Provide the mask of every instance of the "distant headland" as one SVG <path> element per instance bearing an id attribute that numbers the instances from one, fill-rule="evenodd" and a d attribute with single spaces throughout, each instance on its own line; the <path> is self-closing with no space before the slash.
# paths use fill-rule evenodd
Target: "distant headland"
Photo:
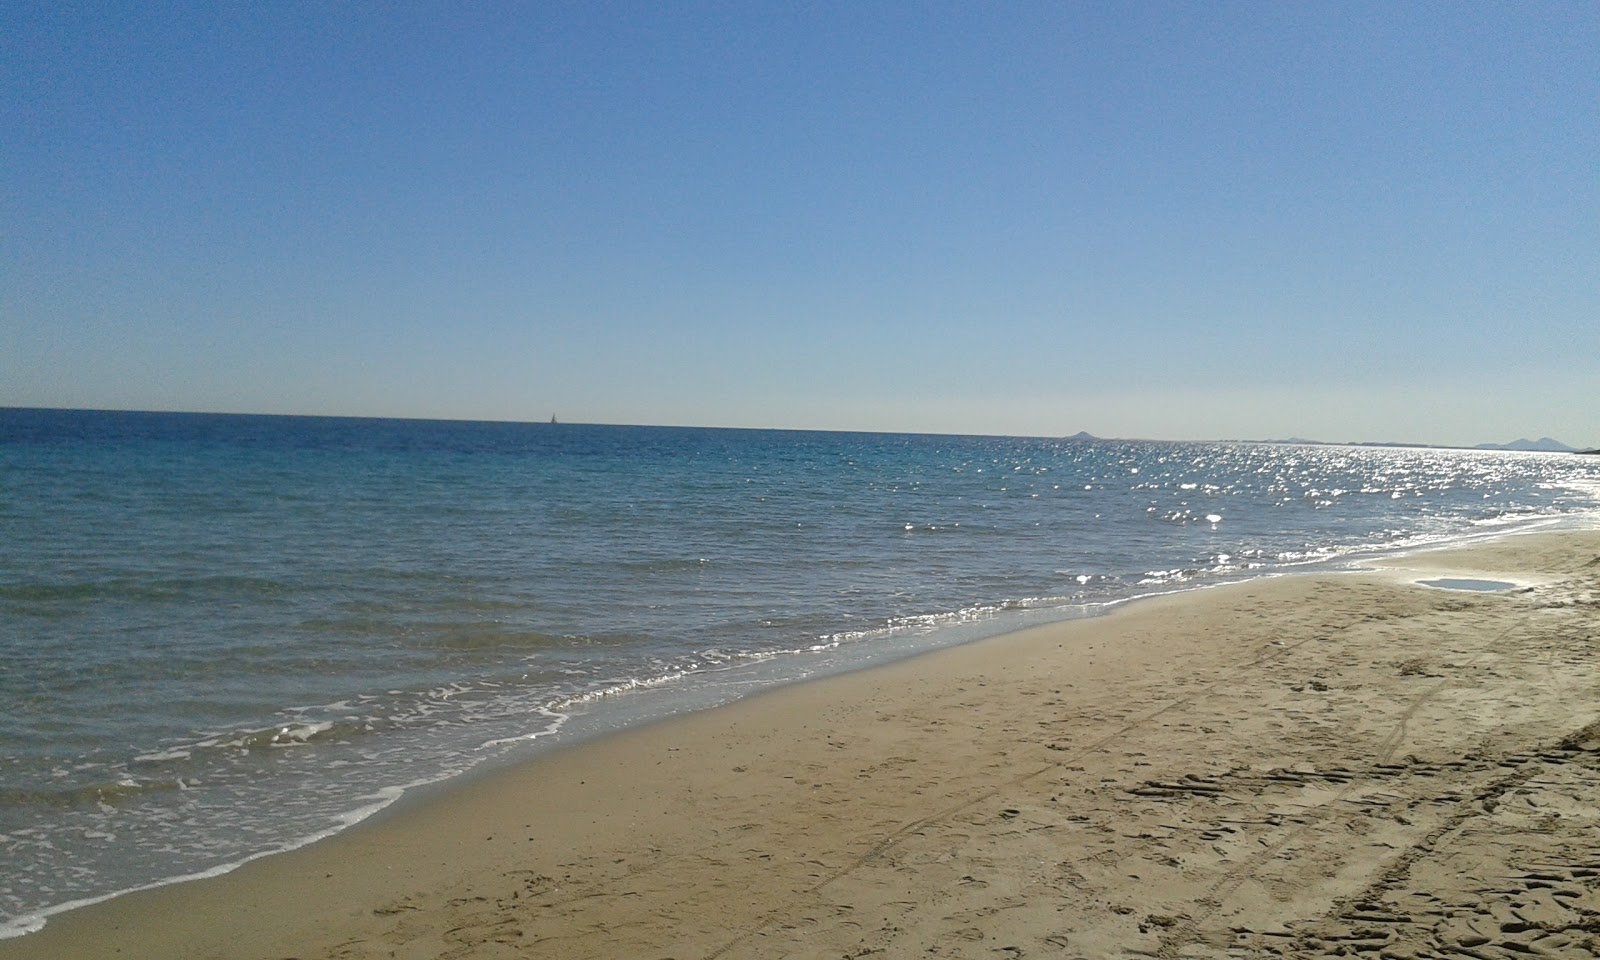
<path id="1" fill-rule="evenodd" d="M 1522 438 L 1505 443 L 1481 443 L 1468 447 L 1400 442 L 1370 442 L 1350 441 L 1330 445 L 1400 447 L 1430 449 L 1465 449 L 1499 451 L 1567 453 L 1592 452 L 1579 450 L 1551 437 L 1542 437 L 1537 440 Z M 1266 443 L 1328 445 L 1321 441 L 1298 439 L 1259 441 Z"/>

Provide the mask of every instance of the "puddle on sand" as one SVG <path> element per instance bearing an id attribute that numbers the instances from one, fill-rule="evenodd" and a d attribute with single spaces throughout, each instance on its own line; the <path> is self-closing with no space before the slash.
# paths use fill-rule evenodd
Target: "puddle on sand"
<path id="1" fill-rule="evenodd" d="M 1450 578 L 1416 581 L 1421 585 L 1438 589 L 1481 592 L 1503 592 L 1515 588 L 1516 584 L 1511 582 L 1494 580 Z"/>

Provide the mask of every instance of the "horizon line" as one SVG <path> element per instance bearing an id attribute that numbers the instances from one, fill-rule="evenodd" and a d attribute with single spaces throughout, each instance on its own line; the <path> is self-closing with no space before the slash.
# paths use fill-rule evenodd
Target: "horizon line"
<path id="1" fill-rule="evenodd" d="M 1095 441 L 1172 443 L 1240 443 L 1287 446 L 1332 446 L 1462 450 L 1481 452 L 1592 453 L 1600 450 L 1573 446 L 1549 436 L 1542 436 L 1569 449 L 1563 451 L 1505 449 L 1506 444 L 1480 444 L 1474 446 L 1388 440 L 1384 441 L 1246 438 L 1166 439 L 1151 437 L 1104 437 L 1085 430 L 1063 435 L 995 433 L 974 433 L 922 430 L 854 429 L 786 426 L 751 427 L 735 425 L 566 421 L 531 419 L 355 414 L 247 412 L 218 410 L 123 408 L 109 407 L 64 407 L 0 404 L 0 411 L 23 411 L 161 415 L 214 416 L 415 422 L 420 423 L 499 424 L 526 426 L 583 426 L 633 428 L 824 433 L 942 437 L 989 437 L 1006 439 L 1061 440 L 1085 439 Z M 1510 442 L 1536 442 L 1523 437 Z"/>

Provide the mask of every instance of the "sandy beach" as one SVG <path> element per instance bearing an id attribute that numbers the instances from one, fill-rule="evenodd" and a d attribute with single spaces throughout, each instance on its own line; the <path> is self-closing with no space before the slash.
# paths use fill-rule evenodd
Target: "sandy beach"
<path id="1" fill-rule="evenodd" d="M 1313 957 L 1595 957 L 1600 946 L 1600 532 L 1524 535 L 1473 547 L 1401 558 L 1363 572 L 1285 577 L 1138 601 L 1100 619 L 1056 624 L 841 677 L 777 689 L 730 706 L 626 732 L 422 798 L 332 839 L 216 878 L 134 894 L 52 918 L 42 933 L 0 942 L 2 960 L 14 958 L 704 958 Z M 1508 592 L 1443 591 L 1416 584 L 1440 576 L 1512 581 Z"/>

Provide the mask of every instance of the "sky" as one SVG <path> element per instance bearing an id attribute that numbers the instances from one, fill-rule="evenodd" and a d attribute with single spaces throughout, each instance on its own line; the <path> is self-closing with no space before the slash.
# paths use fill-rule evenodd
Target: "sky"
<path id="1" fill-rule="evenodd" d="M 1549 435 L 1576 446 L 1600 446 L 1600 5 L 1571 3 L 756 2 L 752 3 L 0 2 L 0 405 L 698 425 L 1173 439 L 1285 438 L 1467 444 Z"/>

